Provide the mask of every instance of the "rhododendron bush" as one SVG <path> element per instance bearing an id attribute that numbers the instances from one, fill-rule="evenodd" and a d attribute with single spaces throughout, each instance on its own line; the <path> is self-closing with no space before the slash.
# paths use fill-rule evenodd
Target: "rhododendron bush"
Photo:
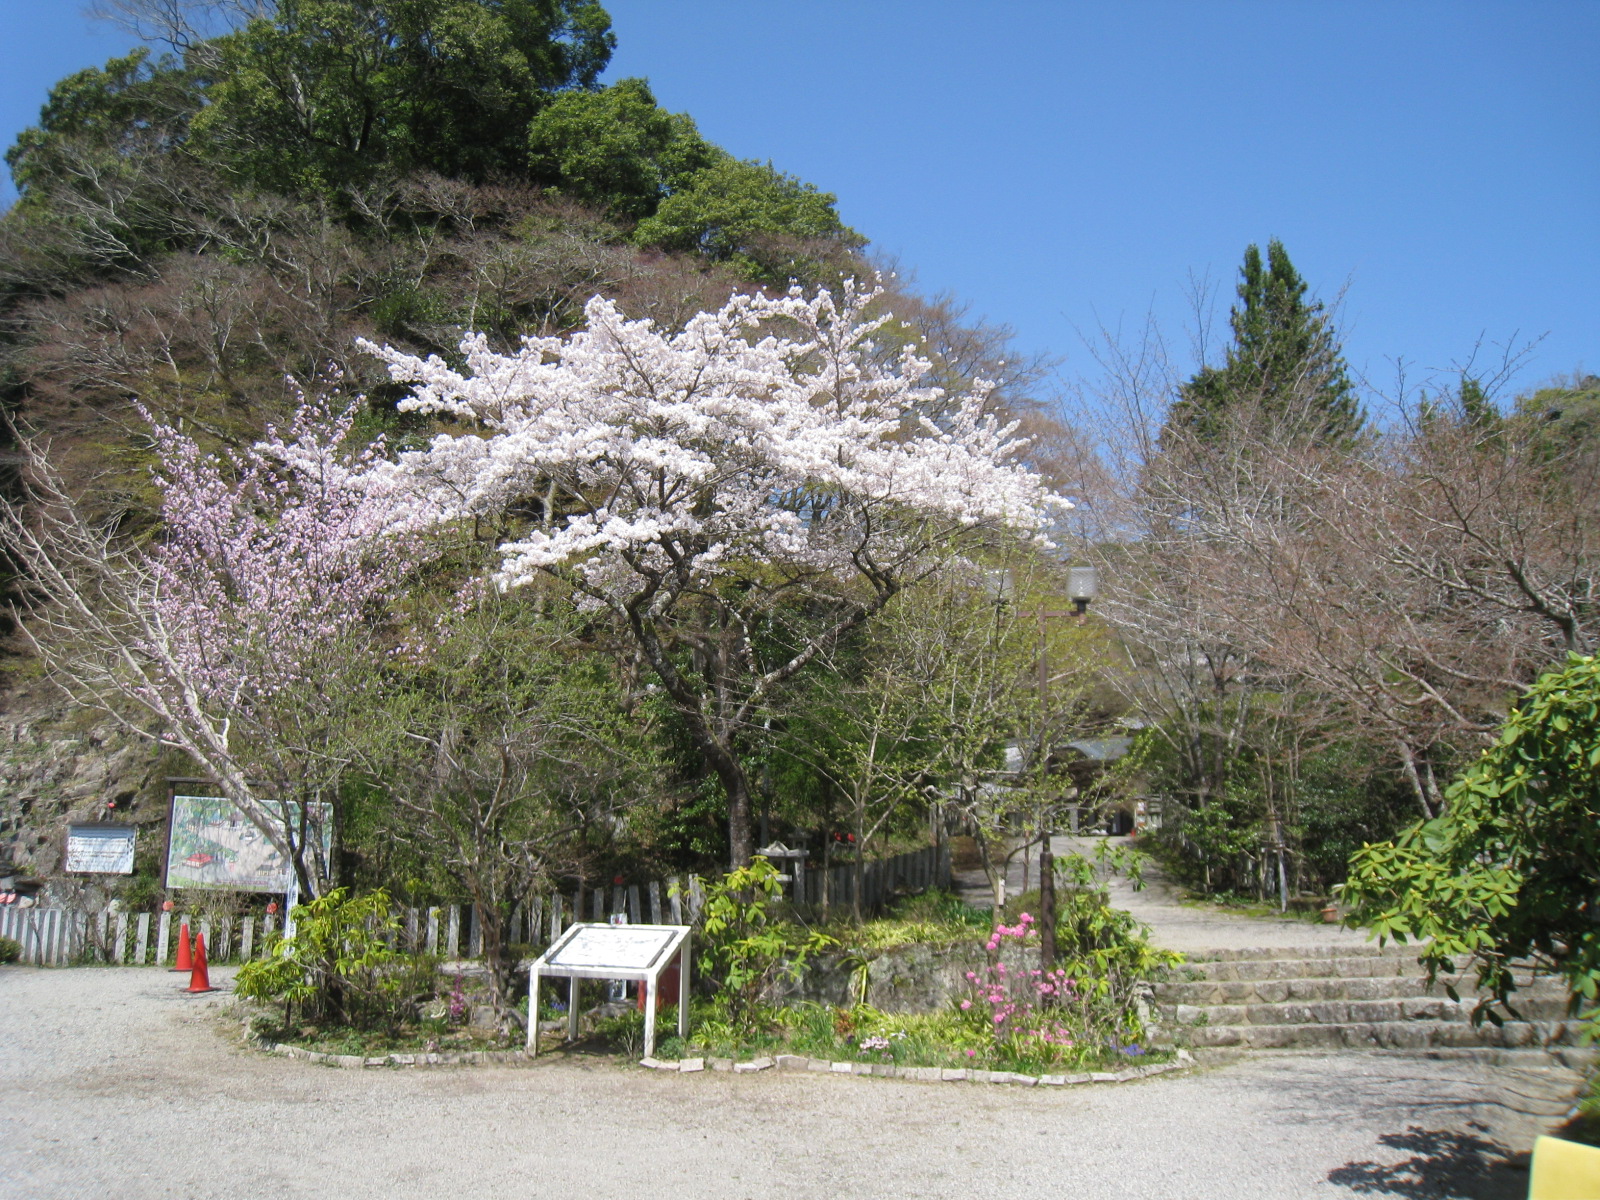
<path id="1" fill-rule="evenodd" d="M 989 411 L 986 384 L 954 397 L 926 383 L 931 364 L 912 349 L 888 352 L 883 320 L 866 316 L 877 293 L 848 285 L 838 294 L 736 295 L 718 312 L 699 314 L 676 334 L 624 316 L 613 303 L 597 297 L 586 306 L 587 328 L 566 338 L 526 338 L 516 353 L 497 353 L 478 335 L 462 341 L 462 366 L 369 345 L 412 390 L 400 408 L 455 420 L 459 426 L 375 472 L 408 491 L 408 518 L 437 522 L 532 513 L 500 546 L 499 584 L 511 588 L 550 574 L 566 582 L 583 605 L 613 614 L 680 713 L 703 758 L 727 791 L 732 862 L 747 863 L 753 848 L 744 741 L 776 691 L 840 638 L 974 540 L 999 534 L 1043 541 L 1057 497 L 1017 457 L 1024 444 Z"/>

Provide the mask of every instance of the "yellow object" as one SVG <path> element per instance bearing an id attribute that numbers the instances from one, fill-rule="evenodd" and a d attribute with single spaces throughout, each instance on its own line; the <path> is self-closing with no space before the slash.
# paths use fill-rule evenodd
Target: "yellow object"
<path id="1" fill-rule="evenodd" d="M 1600 1148 L 1542 1135 L 1536 1140 L 1533 1152 L 1528 1200 L 1600 1200 Z"/>

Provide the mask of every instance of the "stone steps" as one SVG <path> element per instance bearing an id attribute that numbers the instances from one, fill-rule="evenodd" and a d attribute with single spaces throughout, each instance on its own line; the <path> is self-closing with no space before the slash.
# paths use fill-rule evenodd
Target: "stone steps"
<path id="1" fill-rule="evenodd" d="M 1571 1020 L 1566 989 L 1559 980 L 1522 974 L 1513 1002 L 1518 1017 L 1501 1025 L 1471 1023 L 1479 997 L 1472 975 L 1440 976 L 1430 988 L 1412 947 L 1341 946 L 1219 950 L 1188 955 L 1186 962 L 1153 990 L 1151 1010 L 1159 1039 L 1198 1049 L 1341 1049 L 1530 1048 L 1578 1045 L 1580 1026 Z M 1445 986 L 1456 986 L 1460 1000 L 1450 1000 Z"/>
<path id="2" fill-rule="evenodd" d="M 1447 996 L 1446 985 L 1453 985 L 1464 998 L 1475 991 L 1475 979 L 1470 976 L 1441 976 L 1430 986 L 1424 975 L 1414 974 L 1370 977 L 1315 977 L 1236 981 L 1189 980 L 1170 979 L 1158 985 L 1157 994 L 1169 1005 L 1209 1005 L 1392 999 L 1416 996 Z M 1532 992 L 1540 995 L 1547 987 L 1559 993 L 1561 986 L 1546 979 L 1532 984 Z M 1519 981 L 1521 988 L 1528 988 L 1531 981 Z"/>
<path id="3" fill-rule="evenodd" d="M 1334 1000 L 1306 1003 L 1195 1006 L 1191 1005 L 1157 1006 L 1163 1019 L 1183 1028 L 1204 1025 L 1234 1026 L 1389 1023 L 1415 1021 L 1470 1022 L 1477 1000 L 1467 997 L 1455 1002 L 1444 996 L 1427 995 L 1375 1000 Z M 1528 1021 L 1564 1021 L 1569 1014 L 1566 996 L 1555 994 L 1521 998 L 1516 1004 L 1517 1011 Z"/>
<path id="4" fill-rule="evenodd" d="M 1333 957 L 1344 958 L 1374 958 L 1415 960 L 1418 953 L 1417 945 L 1389 942 L 1382 946 L 1372 943 L 1310 945 L 1297 947 L 1224 948 L 1188 951 L 1185 955 L 1186 962 L 1192 964 L 1269 960 L 1313 960 Z"/>
<path id="5" fill-rule="evenodd" d="M 1403 1021 L 1367 1023 L 1237 1026 L 1206 1026 L 1184 1030 L 1183 1044 L 1195 1048 L 1367 1050 L 1374 1049 L 1425 1050 L 1439 1048 L 1479 1048 L 1528 1049 L 1578 1045 L 1579 1029 L 1575 1022 L 1507 1022 L 1499 1027 L 1486 1023 L 1477 1027 L 1462 1021 Z"/>

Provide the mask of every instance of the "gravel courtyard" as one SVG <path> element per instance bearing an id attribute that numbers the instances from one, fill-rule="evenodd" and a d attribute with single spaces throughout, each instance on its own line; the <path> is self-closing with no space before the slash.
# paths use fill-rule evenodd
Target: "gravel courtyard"
<path id="1" fill-rule="evenodd" d="M 22 1200 L 101 1197 L 361 1198 L 374 1197 L 940 1197 L 961 1196 L 1265 1200 L 1377 1194 L 1419 1197 L 1522 1197 L 1527 1173 L 1500 1164 L 1564 1111 L 1577 1077 L 1529 1059 L 1493 1071 L 1475 1061 L 1358 1054 L 1266 1057 L 1137 1083 L 1048 1090 L 776 1073 L 675 1075 L 552 1055 L 529 1067 L 348 1071 L 271 1057 L 240 1046 L 224 993 L 204 998 L 180 994 L 177 976 L 149 968 L 38 969 L 0 968 L 0 1198 Z"/>

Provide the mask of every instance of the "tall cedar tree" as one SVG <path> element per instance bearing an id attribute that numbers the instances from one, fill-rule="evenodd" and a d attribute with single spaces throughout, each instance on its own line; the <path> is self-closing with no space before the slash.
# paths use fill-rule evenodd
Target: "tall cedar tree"
<path id="1" fill-rule="evenodd" d="M 1328 315 L 1320 302 L 1306 299 L 1308 287 L 1291 262 L 1283 244 L 1274 238 L 1268 245 L 1265 266 L 1258 245 L 1247 247 L 1237 292 L 1240 302 L 1229 313 L 1234 339 L 1222 367 L 1205 367 L 1186 385 L 1171 414 L 1171 425 L 1210 440 L 1220 435 L 1224 427 L 1223 413 L 1250 405 L 1272 423 L 1300 429 L 1313 441 L 1331 445 L 1347 442 L 1361 430 L 1362 416 Z"/>

